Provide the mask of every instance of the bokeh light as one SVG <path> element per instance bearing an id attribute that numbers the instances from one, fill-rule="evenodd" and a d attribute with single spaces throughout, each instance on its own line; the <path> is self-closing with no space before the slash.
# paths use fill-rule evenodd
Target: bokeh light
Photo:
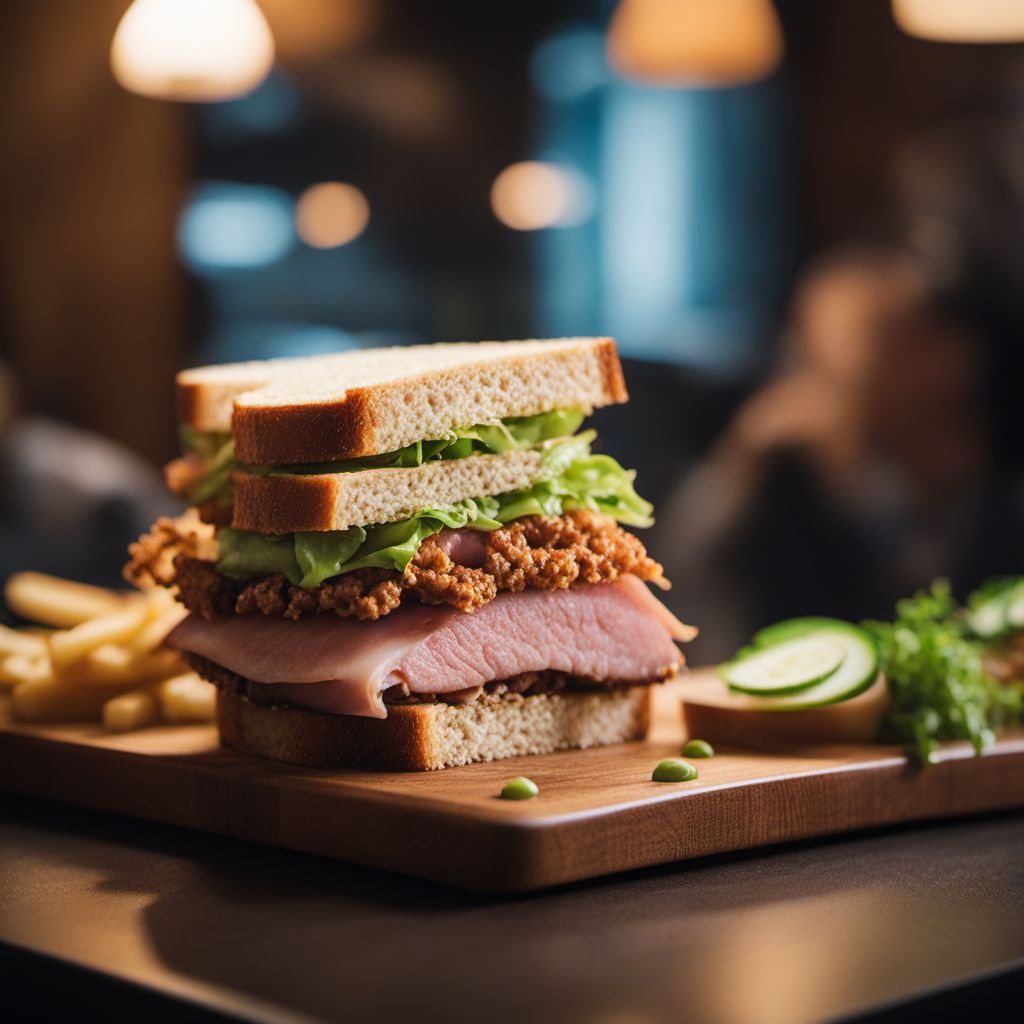
<path id="1" fill-rule="evenodd" d="M 270 71 L 274 57 L 274 42 L 269 28 L 255 0 L 134 0 L 117 26 L 109 56 L 114 77 L 125 89 L 150 97 L 190 101 L 216 101 L 240 97 L 258 86 Z"/>
<path id="2" fill-rule="evenodd" d="M 366 229 L 370 215 L 369 203 L 362 192 L 354 186 L 343 182 L 323 182 L 311 186 L 302 193 L 297 202 L 295 212 L 295 226 L 300 239 L 314 248 L 332 248 L 344 245 L 354 240 Z"/>
<path id="3" fill-rule="evenodd" d="M 1011 43 L 1024 41 L 1024 3 L 1020 0 L 988 0 L 972 3 L 961 0 L 893 0 L 893 13 L 897 24 L 908 34 L 934 41 L 981 43 Z"/>
<path id="4" fill-rule="evenodd" d="M 588 181 L 577 171 L 555 163 L 536 161 L 524 161 L 506 167 L 496 178 L 491 191 L 491 204 L 496 217 L 505 225 L 516 230 L 526 231 L 577 225 L 588 219 L 593 210 L 593 195 Z"/>
<path id="5" fill-rule="evenodd" d="M 608 29 L 608 58 L 613 69 L 626 77 L 663 85 L 729 85 L 755 81 L 768 75 L 779 65 L 783 50 L 783 37 L 778 17 L 770 0 L 621 0 Z"/>
<path id="6" fill-rule="evenodd" d="M 605 84 L 609 76 L 606 62 L 604 33 L 597 25 L 573 24 L 550 36 L 538 44 L 531 58 L 530 65 L 531 78 L 536 89 L 547 98 L 556 101 L 570 101 L 586 96 Z"/>
<path id="7" fill-rule="evenodd" d="M 209 181 L 196 190 L 183 210 L 178 229 L 179 248 L 187 265 L 198 274 L 259 267 L 274 263 L 288 253 L 294 242 L 291 199 L 282 191 L 269 187 Z"/>

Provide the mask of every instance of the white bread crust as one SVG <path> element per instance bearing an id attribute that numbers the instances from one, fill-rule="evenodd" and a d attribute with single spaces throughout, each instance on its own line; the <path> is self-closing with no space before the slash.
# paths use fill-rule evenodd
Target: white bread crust
<path id="1" fill-rule="evenodd" d="M 611 338 L 572 338 L 552 340 L 439 344 L 357 351 L 333 355 L 212 366 L 183 371 L 177 379 L 181 420 L 198 431 L 232 431 L 239 460 L 255 465 L 307 463 L 385 453 L 419 440 L 443 438 L 452 428 L 566 408 L 592 409 L 628 399 L 614 342 Z"/>

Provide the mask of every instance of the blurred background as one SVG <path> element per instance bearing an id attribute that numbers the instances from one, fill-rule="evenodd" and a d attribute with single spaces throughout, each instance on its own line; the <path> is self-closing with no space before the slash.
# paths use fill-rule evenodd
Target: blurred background
<path id="1" fill-rule="evenodd" d="M 638 489 L 657 504 L 658 524 L 644 539 L 675 581 L 669 603 L 704 630 L 693 661 L 724 657 L 761 624 L 794 614 L 885 615 L 896 598 L 943 574 L 962 592 L 992 573 L 1024 572 L 1024 431 L 1019 422 L 1024 364 L 1024 3 L 1007 0 L 526 0 L 513 4 L 399 0 L 6 0 L 0 42 L 0 576 L 25 567 L 115 583 L 126 543 L 173 503 L 164 493 L 158 466 L 176 453 L 172 374 L 185 365 L 426 341 L 611 334 L 619 340 L 633 401 L 597 415 L 602 447 L 639 470 Z"/>

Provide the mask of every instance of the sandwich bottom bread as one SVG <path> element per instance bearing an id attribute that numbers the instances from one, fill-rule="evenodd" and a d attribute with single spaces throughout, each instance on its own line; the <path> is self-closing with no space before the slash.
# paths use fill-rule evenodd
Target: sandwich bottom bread
<path id="1" fill-rule="evenodd" d="M 294 708 L 260 706 L 239 695 L 221 691 L 217 699 L 217 721 L 222 744 L 241 752 L 312 768 L 427 771 L 524 755 L 586 748 L 644 739 L 650 723 L 650 687 L 631 687 L 610 695 L 591 693 L 558 693 L 485 699 L 462 705 L 441 703 L 393 708 L 385 720 L 314 713 Z"/>
<path id="2" fill-rule="evenodd" d="M 650 686 L 623 686 L 605 690 L 567 688 L 565 678 L 547 680 L 544 674 L 489 685 L 484 693 L 469 700 L 434 700 L 429 702 L 389 703 L 386 719 L 319 713 L 283 704 L 261 703 L 257 687 L 208 661 L 192 656 L 191 665 L 217 686 L 217 721 L 222 743 L 241 752 L 308 767 L 424 771 L 524 755 L 585 748 L 642 739 L 649 729 L 651 696 Z"/>

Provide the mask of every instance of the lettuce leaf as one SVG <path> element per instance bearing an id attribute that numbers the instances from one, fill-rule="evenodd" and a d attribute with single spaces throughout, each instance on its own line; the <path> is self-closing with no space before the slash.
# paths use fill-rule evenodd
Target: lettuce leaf
<path id="1" fill-rule="evenodd" d="M 179 434 L 181 446 L 184 451 L 193 452 L 207 458 L 214 458 L 226 444 L 232 440 L 230 432 L 199 431 L 183 423 L 179 429 Z"/>
<path id="2" fill-rule="evenodd" d="M 469 499 L 441 508 L 427 508 L 402 521 L 367 527 L 352 527 L 343 531 L 304 532 L 274 537 L 224 527 L 217 532 L 220 549 L 219 572 L 236 579 L 282 572 L 292 584 L 310 588 L 326 580 L 360 568 L 382 568 L 403 571 L 415 555 L 423 541 L 447 527 L 455 529 L 466 527 L 491 531 L 526 515 L 558 516 L 573 509 L 589 509 L 607 514 L 628 525 L 651 526 L 652 506 L 637 494 L 633 486 L 634 473 L 626 470 L 609 456 L 590 454 L 593 431 L 551 444 L 545 451 L 542 462 L 546 476 L 529 488 L 496 496 Z"/>
<path id="3" fill-rule="evenodd" d="M 192 503 L 199 505 L 214 501 L 230 505 L 233 499 L 233 488 L 231 475 L 237 464 L 234 455 L 233 441 L 229 438 L 210 459 L 206 472 L 196 481 L 189 496 Z"/>
<path id="4" fill-rule="evenodd" d="M 493 499 L 468 499 L 445 508 L 425 509 L 410 518 L 398 522 L 368 527 L 352 527 L 343 531 L 303 532 L 277 537 L 228 528 L 221 528 L 217 534 L 220 553 L 217 569 L 226 576 L 242 579 L 257 575 L 281 573 L 294 585 L 312 588 L 330 578 L 361 568 L 382 568 L 402 571 L 413 558 L 424 540 L 446 527 L 456 529 L 467 526 L 490 531 L 503 525 L 493 518 L 498 503 Z"/>
<path id="5" fill-rule="evenodd" d="M 528 488 L 498 496 L 499 508 L 498 518 L 504 523 L 528 515 L 558 516 L 567 511 L 585 509 L 609 515 L 625 525 L 647 527 L 653 525 L 653 506 L 638 495 L 634 488 L 635 471 L 627 471 L 613 458 L 607 455 L 591 453 L 590 446 L 597 432 L 588 431 L 548 447 L 542 459 L 546 477 Z"/>

